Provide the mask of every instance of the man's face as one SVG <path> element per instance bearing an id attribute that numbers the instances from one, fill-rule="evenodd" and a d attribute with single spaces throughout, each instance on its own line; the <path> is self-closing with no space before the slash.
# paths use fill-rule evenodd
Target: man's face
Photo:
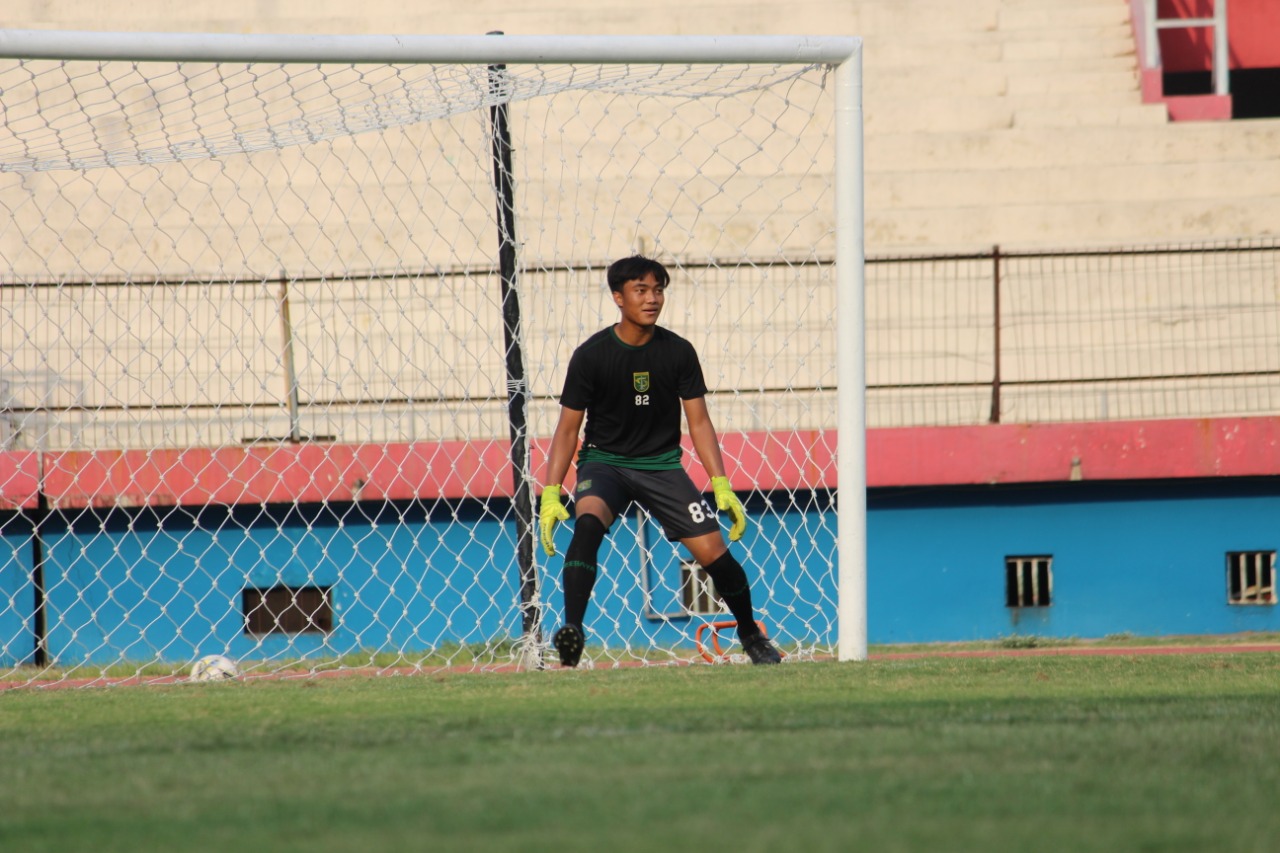
<path id="1" fill-rule="evenodd" d="M 627 281 L 620 290 L 612 293 L 615 302 L 621 310 L 624 320 L 639 327 L 648 328 L 656 324 L 664 304 L 665 288 L 659 284 L 651 272 L 640 278 Z"/>

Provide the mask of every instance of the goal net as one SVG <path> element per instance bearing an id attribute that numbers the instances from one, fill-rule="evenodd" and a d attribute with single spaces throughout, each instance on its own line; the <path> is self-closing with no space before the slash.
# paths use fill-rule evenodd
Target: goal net
<path id="1" fill-rule="evenodd" d="M 866 648 L 857 577 L 861 546 L 861 329 L 847 327 L 861 300 L 861 178 L 855 39 L 564 39 L 498 36 L 440 39 L 99 35 L 0 31 L 0 244 L 0 312 L 7 342 L 0 356 L 0 681 L 180 675 L 201 654 L 226 654 L 246 672 L 539 666 L 560 610 L 559 563 L 534 548 L 533 508 L 568 357 L 578 343 L 617 317 L 602 274 L 610 261 L 638 251 L 661 259 L 674 274 L 663 322 L 699 349 L 732 479 L 752 518 L 751 533 L 736 551 L 749 572 L 761 621 L 793 659 Z M 614 523 L 587 623 L 589 664 L 735 659 L 715 589 L 642 511 Z M 848 468 L 842 546 L 836 512 L 838 442 Z M 710 486 L 699 464 L 688 459 L 696 484 Z"/>

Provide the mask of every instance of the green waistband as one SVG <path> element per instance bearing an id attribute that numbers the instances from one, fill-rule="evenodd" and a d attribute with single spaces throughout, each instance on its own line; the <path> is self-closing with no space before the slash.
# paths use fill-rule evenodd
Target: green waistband
<path id="1" fill-rule="evenodd" d="M 670 470 L 682 468 L 682 449 L 678 447 L 665 453 L 643 457 L 630 457 L 612 453 L 595 448 L 582 447 L 578 455 L 578 463 L 593 462 L 600 462 L 618 467 L 639 470 Z"/>

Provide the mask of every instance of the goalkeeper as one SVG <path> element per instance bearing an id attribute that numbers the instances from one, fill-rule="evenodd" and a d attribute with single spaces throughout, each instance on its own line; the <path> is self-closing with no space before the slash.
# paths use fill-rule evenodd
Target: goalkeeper
<path id="1" fill-rule="evenodd" d="M 661 262 L 634 255 L 615 262 L 607 270 L 607 282 L 621 315 L 619 322 L 590 336 L 571 356 L 563 389 L 559 419 L 550 447 L 539 513 L 541 543 L 548 556 L 555 556 L 554 533 L 557 524 L 570 518 L 560 494 L 585 419 L 585 433 L 577 464 L 574 531 L 563 564 L 564 623 L 552 638 L 563 666 L 577 666 L 585 643 L 584 619 L 597 574 L 598 551 L 612 523 L 635 500 L 660 522 L 667 539 L 680 542 L 706 571 L 737 622 L 739 639 L 752 664 L 777 664 L 782 657 L 756 625 L 748 577 L 725 543 L 716 515 L 681 465 L 680 422 L 682 409 L 694 449 L 711 481 L 717 506 L 729 513 L 732 523 L 729 540 L 740 540 L 747 525 L 744 510 L 728 481 L 717 436 L 705 402 L 706 387 L 697 354 L 689 342 L 657 324 L 670 276 Z"/>

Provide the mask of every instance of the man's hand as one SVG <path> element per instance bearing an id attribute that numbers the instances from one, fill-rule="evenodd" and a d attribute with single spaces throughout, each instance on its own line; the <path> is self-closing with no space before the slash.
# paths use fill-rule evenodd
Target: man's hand
<path id="1" fill-rule="evenodd" d="M 568 520 L 570 516 L 561 499 L 561 485 L 550 485 L 545 487 L 541 495 L 539 516 L 540 524 L 540 538 L 543 549 L 548 557 L 554 557 L 556 553 L 554 542 L 554 531 L 557 524 Z"/>
<path id="2" fill-rule="evenodd" d="M 743 506 L 733 490 L 727 477 L 712 477 L 712 485 L 717 506 L 721 511 L 728 511 L 732 524 L 729 534 L 729 540 L 734 541 L 740 540 L 746 530 L 747 520 Z"/>

